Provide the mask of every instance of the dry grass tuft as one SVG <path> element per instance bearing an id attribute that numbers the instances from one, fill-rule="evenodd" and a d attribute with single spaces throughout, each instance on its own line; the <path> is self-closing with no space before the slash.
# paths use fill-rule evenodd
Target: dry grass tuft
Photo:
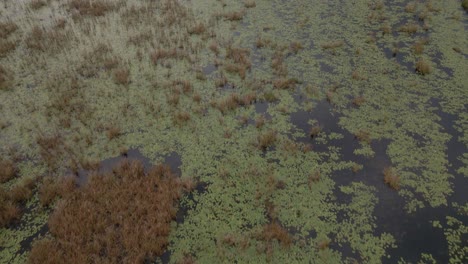
<path id="1" fill-rule="evenodd" d="M 58 178 L 50 177 L 44 177 L 41 184 L 39 187 L 39 201 L 42 206 L 46 207 L 52 204 L 59 197 L 63 198 L 72 193 L 76 187 L 76 183 L 75 178 L 71 177 L 62 177 Z"/>
<path id="2" fill-rule="evenodd" d="M 168 237 L 171 231 L 171 222 L 175 219 L 177 211 L 177 203 L 183 193 L 184 181 L 172 174 L 168 166 L 155 166 L 146 174 L 142 162 L 125 160 L 110 173 L 92 175 L 88 184 L 81 188 L 69 192 L 58 205 L 50 217 L 48 224 L 51 236 L 49 240 L 41 240 L 33 244 L 29 259 L 29 263 L 39 263 L 55 259 L 60 263 L 64 262 L 77 263 L 86 263 L 90 261 L 98 263 L 139 263 L 150 262 L 163 254 L 168 244 Z"/>
<path id="3" fill-rule="evenodd" d="M 397 190 L 400 188 L 400 177 L 397 173 L 395 169 L 392 167 L 386 167 L 383 172 L 384 176 L 384 182 L 392 188 L 392 189 Z"/>
<path id="4" fill-rule="evenodd" d="M 321 47 L 324 49 L 335 49 L 343 46 L 344 45 L 344 41 L 340 40 L 337 40 L 328 42 L 322 44 Z"/>
<path id="5" fill-rule="evenodd" d="M 200 22 L 198 22 L 190 28 L 188 29 L 188 33 L 191 34 L 200 35 L 206 32 L 206 27 L 204 23 Z"/>
<path id="6" fill-rule="evenodd" d="M 70 8 L 74 9 L 78 11 L 80 15 L 91 16 L 102 16 L 106 13 L 113 10 L 114 6 L 108 1 L 104 0 L 72 0 L 69 4 Z"/>
<path id="7" fill-rule="evenodd" d="M 272 243 L 273 240 L 277 240 L 282 246 L 284 248 L 289 248 L 292 243 L 292 238 L 286 229 L 276 222 L 274 222 L 264 226 L 260 238 L 268 243 Z"/>
<path id="8" fill-rule="evenodd" d="M 0 159 L 0 183 L 4 183 L 12 179 L 17 176 L 17 172 L 18 172 L 17 168 L 13 162 L 9 160 L 6 160 Z"/>
<path id="9" fill-rule="evenodd" d="M 316 125 L 312 127 L 309 133 L 309 136 L 312 138 L 314 138 L 318 136 L 322 131 L 322 127 L 318 125 Z"/>
<path id="10" fill-rule="evenodd" d="M 420 59 L 416 64 L 416 72 L 417 72 L 422 75 L 426 75 L 431 73 L 432 72 L 432 68 L 430 64 L 426 60 L 422 59 Z"/>
<path id="11" fill-rule="evenodd" d="M 258 116 L 255 120 L 255 124 L 256 128 L 262 128 L 264 125 L 266 121 L 265 117 L 263 116 L 265 115 L 262 115 Z"/>
<path id="12" fill-rule="evenodd" d="M 414 13 L 416 9 L 416 2 L 409 2 L 405 7 L 405 11 L 409 13 Z"/>
<path id="13" fill-rule="evenodd" d="M 352 103 L 354 106 L 359 107 L 363 105 L 366 101 L 365 97 L 361 96 L 359 96 L 354 98 L 353 97 Z"/>
<path id="14" fill-rule="evenodd" d="M 188 112 L 184 111 L 179 111 L 174 114 L 173 122 L 177 125 L 182 125 L 188 122 L 191 118 L 190 114 Z"/>
<path id="15" fill-rule="evenodd" d="M 118 69 L 114 71 L 114 79 L 116 84 L 124 85 L 128 85 L 130 82 L 130 72 L 128 69 L 124 68 L 120 69 Z"/>
<path id="16" fill-rule="evenodd" d="M 302 44 L 302 43 L 295 41 L 290 43 L 289 50 L 295 54 L 296 54 L 301 50 L 304 48 Z"/>
<path id="17" fill-rule="evenodd" d="M 355 133 L 355 138 L 359 140 L 360 142 L 364 142 L 365 143 L 370 144 L 372 140 L 371 137 L 370 132 L 364 130 L 360 130 Z"/>
<path id="18" fill-rule="evenodd" d="M 313 187 L 312 186 L 316 183 L 320 181 L 321 175 L 320 171 L 318 170 L 313 171 L 309 176 L 308 179 L 308 185 L 309 189 Z"/>
<path id="19" fill-rule="evenodd" d="M 407 23 L 407 24 L 402 26 L 399 30 L 402 32 L 405 32 L 409 34 L 413 34 L 417 32 L 419 28 L 419 27 L 416 23 L 412 22 L 411 23 Z"/>
<path id="20" fill-rule="evenodd" d="M 247 8 L 252 8 L 256 7 L 256 2 L 253 0 L 244 0 L 244 7 Z"/>
<path id="21" fill-rule="evenodd" d="M 270 130 L 260 134 L 257 138 L 258 147 L 263 150 L 265 150 L 276 142 L 277 138 L 277 132 L 273 130 Z"/>
<path id="22" fill-rule="evenodd" d="M 0 39 L 5 39 L 11 34 L 15 32 L 18 28 L 18 26 L 14 23 L 10 21 L 6 22 L 0 22 Z"/>
<path id="23" fill-rule="evenodd" d="M 114 125 L 110 125 L 107 129 L 106 131 L 106 135 L 109 140 L 111 140 L 115 138 L 118 138 L 122 133 L 120 128 Z"/>
<path id="24" fill-rule="evenodd" d="M 12 41 L 4 40 L 0 39 L 0 58 L 4 57 L 9 53 L 14 50 L 15 50 L 17 45 L 16 42 Z"/>
<path id="25" fill-rule="evenodd" d="M 5 200 L 4 199 L 3 195 L 0 194 L 0 228 L 6 227 L 14 221 L 19 219 L 21 216 L 21 212 L 19 208 L 15 205 L 9 201 Z"/>
<path id="26" fill-rule="evenodd" d="M 233 21 L 237 21 L 242 20 L 245 13 L 244 11 L 232 11 L 230 12 L 224 13 L 223 15 L 226 20 Z"/>
<path id="27" fill-rule="evenodd" d="M 46 1 L 42 0 L 33 0 L 30 2 L 30 6 L 33 10 L 37 10 L 47 5 Z"/>
<path id="28" fill-rule="evenodd" d="M 0 90 L 7 90 L 10 86 L 10 79 L 11 77 L 8 71 L 0 65 Z"/>
<path id="29" fill-rule="evenodd" d="M 280 78 L 282 79 L 278 79 L 273 82 L 273 87 L 277 89 L 284 89 L 282 90 L 289 89 L 294 89 L 299 82 L 297 79 L 293 78 Z"/>
<path id="30" fill-rule="evenodd" d="M 425 45 L 430 41 L 426 38 L 425 38 L 418 40 L 413 46 L 413 50 L 415 54 L 422 54 L 424 50 L 424 45 Z"/>

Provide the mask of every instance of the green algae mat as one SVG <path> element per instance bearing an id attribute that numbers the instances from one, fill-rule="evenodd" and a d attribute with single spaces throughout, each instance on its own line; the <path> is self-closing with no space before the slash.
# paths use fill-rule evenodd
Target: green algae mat
<path id="1" fill-rule="evenodd" d="M 357 0 L 353 1 L 284 0 L 63 0 L 4 0 L 0 7 L 0 263 L 111 263 L 116 261 L 143 263 L 468 263 L 468 110 L 468 17 L 466 1 Z M 121 205 L 108 208 L 138 208 L 138 212 L 118 212 L 125 209 L 100 210 L 98 215 L 69 208 L 92 208 L 86 197 L 93 197 L 95 204 L 106 207 L 109 189 L 93 186 L 93 177 L 123 177 L 129 170 L 116 169 L 121 160 L 135 159 L 144 163 L 138 177 L 156 177 L 150 166 L 165 162 L 181 178 L 172 186 L 184 185 L 188 192 L 150 195 L 167 185 L 147 186 L 136 184 Z M 118 215 L 140 215 L 160 215 L 163 220 L 151 217 L 155 227 L 142 230 L 137 225 L 132 239 L 123 236 L 130 225 Z M 103 232 L 129 250 L 116 257 L 106 241 L 92 232 Z M 91 227 L 88 217 L 113 218 L 112 226 Z M 147 212 L 177 200 L 167 214 Z M 147 207 L 134 204 L 142 197 L 156 197 Z M 77 220 L 89 224 L 78 233 Z M 158 246 L 142 243 L 146 241 L 164 241 Z M 58 255 L 50 249 L 66 245 Z M 59 226 L 53 219 L 68 219 Z M 169 217 L 170 228 L 162 227 Z M 138 255 L 129 248 L 141 250 Z"/>

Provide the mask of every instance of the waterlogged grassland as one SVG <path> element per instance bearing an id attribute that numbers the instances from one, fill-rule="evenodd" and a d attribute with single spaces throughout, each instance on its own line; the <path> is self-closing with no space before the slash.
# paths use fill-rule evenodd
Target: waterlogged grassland
<path id="1" fill-rule="evenodd" d="M 413 214 L 424 208 L 445 208 L 452 213 L 453 179 L 467 176 L 468 160 L 465 153 L 458 158 L 463 165 L 449 173 L 448 143 L 455 135 L 459 144 L 467 145 L 467 55 L 466 15 L 458 1 L 345 1 L 220 1 L 208 0 L 186 1 L 166 0 L 162 1 L 100 1 L 94 5 L 87 5 L 88 1 L 43 1 L 44 5 L 34 5 L 29 2 L 6 1 L 0 8 L 2 26 L 0 96 L 1 154 L 8 160 L 17 155 L 18 177 L 1 185 L 6 191 L 26 177 L 62 176 L 118 155 L 128 148 L 137 148 L 154 162 L 161 162 L 166 155 L 176 151 L 181 157 L 181 177 L 191 177 L 206 185 L 206 190 L 183 197 L 181 204 L 187 212 L 181 221 L 174 223 L 170 236 L 170 262 L 195 260 L 199 263 L 226 262 L 351 263 L 355 262 L 374 263 L 397 260 L 401 262 L 433 261 L 463 263 L 467 257 L 465 214 L 447 215 L 446 219 L 421 219 L 444 231 L 448 253 L 417 252 L 417 258 L 389 255 L 399 244 L 394 234 L 380 231 L 375 208 L 384 197 L 378 193 L 384 188 L 384 167 L 392 167 L 398 176 L 393 192 L 405 201 L 401 209 Z M 41 206 L 37 198 L 41 185 L 40 181 L 32 200 L 18 206 L 26 212 L 20 220 L 0 229 L 0 260 L 5 263 L 26 262 L 27 252 L 21 251 L 21 242 L 38 232 L 46 221 L 50 210 Z M 326 103 L 339 119 L 339 124 L 346 133 L 326 129 L 312 137 L 292 123 L 291 114 L 302 111 L 318 115 L 307 121 L 309 128 L 320 126 L 317 105 Z M 391 163 L 382 165 L 381 171 L 368 180 L 340 179 L 365 164 L 356 164 L 357 160 L 370 160 L 375 154 L 371 142 L 390 142 L 385 150 Z M 350 150 L 344 145 L 334 145 L 334 141 L 351 134 L 359 138 L 358 148 Z M 452 125 L 441 119 L 441 111 L 455 117 Z M 13 22 L 17 29 L 10 31 L 5 25 Z M 313 150 L 317 145 L 326 146 L 326 151 Z M 447 131 L 453 127 L 460 134 L 450 135 Z M 203 72 L 207 67 L 216 69 L 211 73 Z M 466 205 L 455 205 L 460 213 Z"/>

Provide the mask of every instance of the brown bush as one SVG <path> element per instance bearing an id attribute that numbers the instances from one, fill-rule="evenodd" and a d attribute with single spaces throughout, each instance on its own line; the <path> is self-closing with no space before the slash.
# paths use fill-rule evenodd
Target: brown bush
<path id="1" fill-rule="evenodd" d="M 12 41 L 4 40 L 0 39 L 0 58 L 4 57 L 9 53 L 14 50 L 15 50 L 17 45 L 16 42 Z"/>
<path id="2" fill-rule="evenodd" d="M 324 49 L 335 49 L 340 47 L 344 45 L 344 41 L 340 40 L 337 40 L 328 42 L 322 44 L 321 47 Z"/>
<path id="3" fill-rule="evenodd" d="M 0 201 L 0 228 L 6 227 L 14 221 L 19 219 L 21 215 L 21 211 L 20 210 L 17 206 L 12 203 L 8 201 L 4 200 Z"/>
<path id="4" fill-rule="evenodd" d="M 0 159 L 0 183 L 3 183 L 8 181 L 16 177 L 17 173 L 17 169 L 15 165 L 12 161 Z"/>
<path id="5" fill-rule="evenodd" d="M 8 22 L 0 23 L 0 39 L 3 39 L 7 38 L 7 37 L 18 29 L 18 26 L 14 23 L 10 21 Z"/>
<path id="6" fill-rule="evenodd" d="M 97 16 L 101 16 L 105 15 L 105 13 L 110 11 L 114 8 L 112 4 L 110 2 L 101 0 L 72 0 L 69 5 L 70 5 L 70 8 L 76 9 L 79 13 L 80 15 Z"/>
<path id="7" fill-rule="evenodd" d="M 267 242 L 267 243 L 271 243 L 273 240 L 277 240 L 284 248 L 289 248 L 292 243 L 292 239 L 287 230 L 282 227 L 281 225 L 276 222 L 265 225 L 263 228 L 263 231 L 261 237 L 261 239 Z"/>
<path id="8" fill-rule="evenodd" d="M 400 187 L 400 177 L 396 172 L 396 170 L 392 167 L 386 167 L 383 172 L 384 176 L 384 182 L 388 185 L 393 189 L 398 190 Z"/>
<path id="9" fill-rule="evenodd" d="M 110 141 L 111 140 L 120 136 L 121 134 L 121 129 L 119 127 L 112 125 L 110 126 L 109 126 L 106 132 L 107 137 Z"/>
<path id="10" fill-rule="evenodd" d="M 424 59 L 420 59 L 416 64 L 416 72 L 420 73 L 422 75 L 426 75 L 432 72 L 432 68 L 430 64 L 425 60 Z"/>
<path id="11" fill-rule="evenodd" d="M 71 177 L 61 177 L 57 178 L 49 177 L 45 177 L 42 181 L 41 185 L 40 185 L 38 194 L 39 196 L 39 201 L 42 206 L 48 206 L 54 202 L 57 198 L 61 197 L 65 197 L 71 193 L 76 187 L 76 183 L 75 178 Z"/>
<path id="12" fill-rule="evenodd" d="M 33 10 L 37 10 L 47 5 L 46 1 L 42 0 L 33 0 L 30 2 L 30 6 Z"/>
<path id="13" fill-rule="evenodd" d="M 21 185 L 17 185 L 11 189 L 9 195 L 10 195 L 10 199 L 14 202 L 19 203 L 27 201 L 32 195 L 32 190 L 27 187 L 28 186 Z"/>
<path id="14" fill-rule="evenodd" d="M 176 203 L 181 197 L 184 185 L 183 181 L 173 175 L 168 167 L 163 165 L 155 166 L 146 174 L 142 162 L 125 160 L 109 173 L 92 175 L 87 185 L 70 193 L 58 205 L 49 220 L 50 240 L 43 240 L 35 243 L 29 256 L 29 263 L 42 263 L 45 254 L 61 263 L 65 262 L 74 263 L 141 263 L 152 259 L 163 254 L 168 243 L 168 236 L 171 230 L 171 222 L 175 219 L 177 211 Z"/>
<path id="15" fill-rule="evenodd" d="M 114 79 L 117 84 L 126 85 L 128 85 L 130 82 L 130 71 L 127 69 L 123 68 L 114 71 Z"/>
<path id="16" fill-rule="evenodd" d="M 266 150 L 267 148 L 275 143 L 277 139 L 277 135 L 276 131 L 270 130 L 266 132 L 259 135 L 257 139 L 259 148 L 263 150 Z"/>
<path id="17" fill-rule="evenodd" d="M 256 7 L 256 4 L 254 0 L 245 0 L 244 3 L 244 7 L 247 8 L 252 8 Z"/>

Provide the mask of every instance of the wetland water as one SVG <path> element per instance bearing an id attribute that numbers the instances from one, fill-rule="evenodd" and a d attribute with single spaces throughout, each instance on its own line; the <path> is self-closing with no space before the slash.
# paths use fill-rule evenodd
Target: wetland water
<path id="1" fill-rule="evenodd" d="M 80 255 L 98 262 L 113 261 L 155 263 L 468 263 L 468 136 L 467 37 L 468 17 L 461 1 L 358 0 L 354 1 L 259 0 L 125 1 L 114 0 L 6 1 L 0 5 L 0 174 L 1 190 L 0 263 L 84 262 Z M 165 193 L 166 197 L 159 196 L 161 182 L 132 191 L 115 181 L 116 193 L 131 193 L 120 210 L 104 210 L 103 232 L 91 235 L 92 228 L 77 228 L 75 219 L 88 224 L 93 212 L 66 218 L 67 208 L 89 208 L 86 197 L 107 197 L 109 190 L 86 188 L 90 169 L 102 174 L 116 171 L 123 160 L 139 160 L 146 175 L 153 164 L 164 163 L 177 175 L 183 187 L 190 191 L 183 194 Z M 127 222 L 138 212 L 140 220 L 155 223 L 145 230 L 125 228 L 136 224 Z M 146 236 L 150 244 L 125 240 L 123 233 Z M 160 197 L 140 208 L 146 201 L 132 202 L 140 197 Z M 84 234 L 92 239 L 81 244 L 72 239 Z M 176 209 L 163 210 L 160 206 L 172 203 Z M 68 219 L 69 223 L 58 224 L 53 218 Z M 110 201 L 99 206 L 117 206 Z M 73 190 L 64 179 L 72 179 Z M 84 197 L 81 204 L 72 197 Z"/>

